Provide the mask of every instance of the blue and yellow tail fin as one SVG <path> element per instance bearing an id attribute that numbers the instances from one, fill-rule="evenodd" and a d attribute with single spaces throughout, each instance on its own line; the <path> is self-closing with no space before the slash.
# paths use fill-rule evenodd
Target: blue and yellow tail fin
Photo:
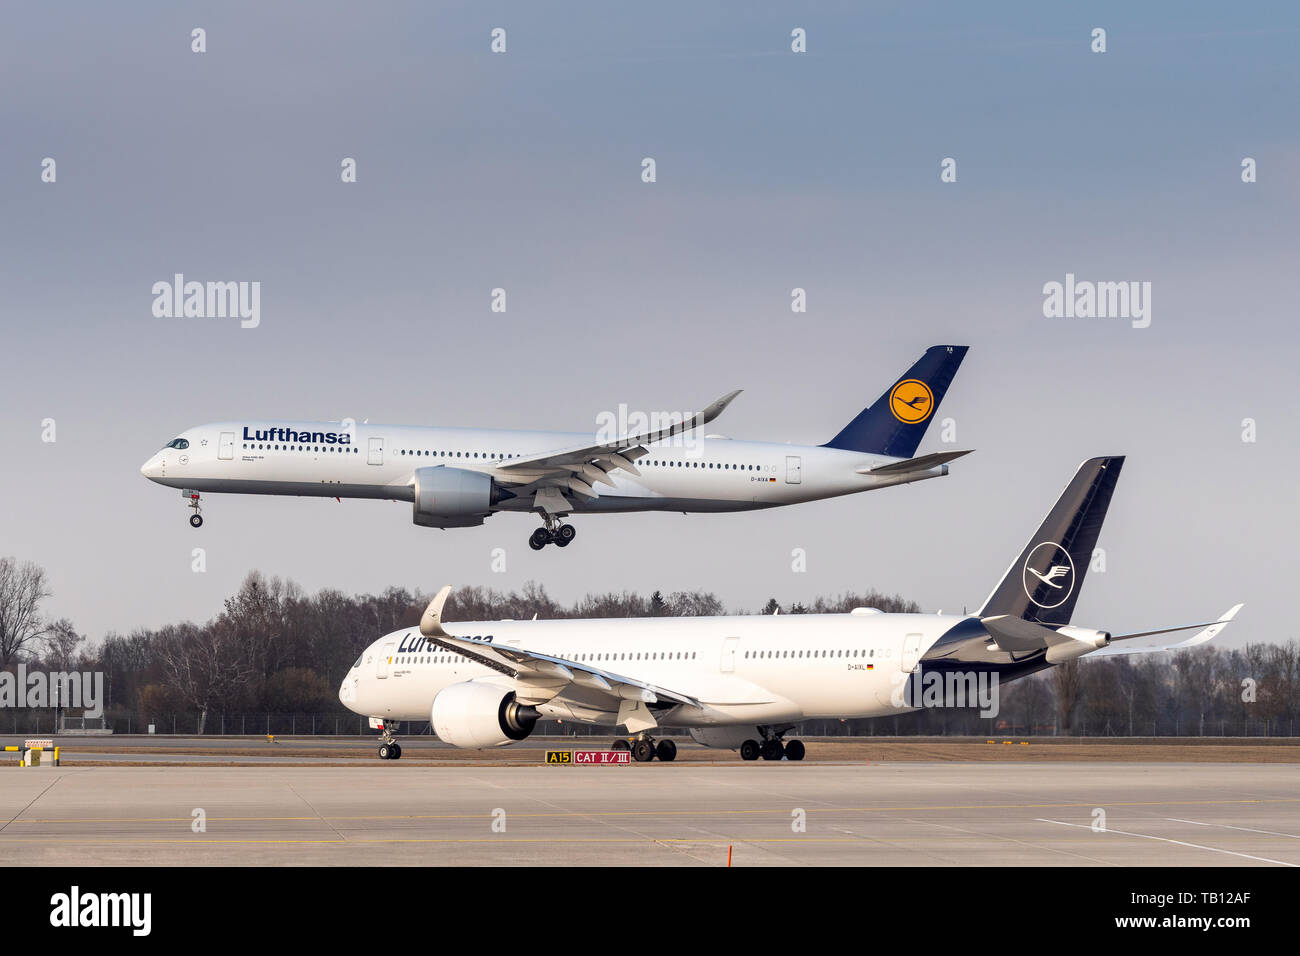
<path id="1" fill-rule="evenodd" d="M 823 447 L 828 447 L 907 459 L 913 456 L 968 350 L 968 346 L 933 346 L 873 404 L 865 409 Z"/>

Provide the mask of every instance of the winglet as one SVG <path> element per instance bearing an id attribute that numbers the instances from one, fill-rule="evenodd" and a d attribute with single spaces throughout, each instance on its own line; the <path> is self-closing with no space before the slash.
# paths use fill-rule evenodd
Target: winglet
<path id="1" fill-rule="evenodd" d="M 744 390 L 738 388 L 723 396 L 712 403 L 696 415 L 696 424 L 706 424 L 716 419 L 737 396 Z"/>
<path id="2" fill-rule="evenodd" d="M 1227 612 L 1218 619 L 1218 623 L 1226 623 L 1232 620 L 1240 610 L 1244 607 L 1244 603 L 1238 603 L 1227 611 Z"/>
<path id="3" fill-rule="evenodd" d="M 419 627 L 421 634 L 426 637 L 446 637 L 450 636 L 442 629 L 441 620 L 442 611 L 446 601 L 452 590 L 452 586 L 448 585 L 442 588 L 429 604 L 422 616 Z"/>
<path id="4" fill-rule="evenodd" d="M 1174 646 L 1179 648 L 1192 647 L 1209 641 L 1220 633 L 1245 604 L 1239 603 L 1223 614 L 1217 621 L 1186 640 Z"/>

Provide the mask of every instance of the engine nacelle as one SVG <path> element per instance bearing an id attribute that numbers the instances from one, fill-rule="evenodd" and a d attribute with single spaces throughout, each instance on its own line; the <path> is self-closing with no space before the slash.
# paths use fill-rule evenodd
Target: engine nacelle
<path id="1" fill-rule="evenodd" d="M 1057 664 L 1078 658 L 1108 645 L 1111 641 L 1111 633 L 1067 625 L 1057 629 L 1057 634 L 1069 640 L 1054 644 L 1047 648 L 1045 658 L 1049 664 Z"/>
<path id="2" fill-rule="evenodd" d="M 441 528 L 475 526 L 480 525 L 498 501 L 513 495 L 500 489 L 490 476 L 478 472 L 442 466 L 415 469 L 414 473 L 413 520 L 416 525 Z"/>
<path id="3" fill-rule="evenodd" d="M 510 744 L 524 739 L 531 734 L 540 715 L 536 708 L 517 703 L 515 693 L 489 683 L 469 681 L 450 685 L 436 695 L 432 706 L 431 719 L 434 732 L 442 741 L 463 749 L 482 749 Z"/>

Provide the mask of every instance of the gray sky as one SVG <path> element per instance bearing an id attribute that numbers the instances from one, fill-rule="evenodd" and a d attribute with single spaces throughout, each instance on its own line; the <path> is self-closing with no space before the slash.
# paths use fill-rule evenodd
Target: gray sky
<path id="1" fill-rule="evenodd" d="M 533 578 L 564 601 L 594 590 L 709 588 L 735 608 L 875 586 L 948 611 L 979 605 L 1084 457 L 1129 455 L 1102 538 L 1109 569 L 1087 579 L 1075 621 L 1120 631 L 1212 618 L 1240 599 L 1248 606 L 1223 643 L 1288 638 L 1296 506 L 1295 290 L 1300 14 L 1287 5 L 967 4 L 476 4 L 77 4 L 13 7 L 0 34 L 0 279 L 3 283 L 0 552 L 45 565 L 56 594 L 46 607 L 91 634 L 213 615 L 249 569 L 352 592 L 456 583 L 511 589 Z M 196 533 L 179 495 L 139 476 L 142 460 L 186 427 L 219 419 L 334 419 L 581 430 L 610 408 L 693 409 L 736 386 L 747 391 L 711 429 L 739 438 L 825 442 L 928 346 L 944 342 L 973 346 L 939 416 L 956 418 L 959 446 L 979 449 L 942 480 L 746 516 L 580 516 L 573 548 L 527 549 L 533 519 L 501 514 L 479 529 L 440 532 L 414 527 L 405 503 L 211 496 Z M 151 286 L 178 271 L 193 279 L 261 281 L 262 323 L 153 318 Z M 1152 282 L 1152 326 L 1134 330 L 1125 319 L 1044 319 L 1042 286 L 1070 272 L 1085 280 Z M 508 53 L 489 53 L 490 30 L 507 29 Z M 790 53 L 792 28 L 806 28 L 809 53 Z M 794 286 L 807 288 L 809 312 L 790 313 Z M 340 183 L 342 158 L 357 159 L 358 183 Z M 189 52 L 193 27 L 206 28 L 208 53 Z M 1242 158 L 1257 159 L 1259 182 L 1241 183 Z M 508 313 L 488 311 L 496 286 L 508 290 Z M 1106 28 L 1108 52 L 1090 53 L 1090 31 Z M 207 549 L 207 573 L 191 573 L 191 548 Z M 957 183 L 939 182 L 943 158 L 957 159 Z M 657 183 L 640 182 L 644 156 L 657 159 Z M 57 183 L 40 182 L 42 158 L 57 160 Z M 806 549 L 807 573 L 791 572 L 791 549 Z M 507 549 L 507 573 L 490 572 L 495 547 Z M 44 418 L 56 419 L 57 443 L 40 441 Z M 1258 441 L 1240 440 L 1245 417 L 1258 421 Z"/>

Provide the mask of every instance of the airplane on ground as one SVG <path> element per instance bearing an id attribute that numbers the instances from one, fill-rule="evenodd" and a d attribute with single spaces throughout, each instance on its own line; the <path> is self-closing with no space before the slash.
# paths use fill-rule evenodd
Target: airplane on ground
<path id="1" fill-rule="evenodd" d="M 636 739 L 615 741 L 640 761 L 674 759 L 676 743 L 655 734 L 676 727 L 706 746 L 739 749 L 742 759 L 803 759 L 803 742 L 783 738 L 800 720 L 875 717 L 951 703 L 985 683 L 1007 681 L 1080 658 L 1191 647 L 1210 641 L 1235 617 L 1240 603 L 1212 622 L 1118 634 L 1070 623 L 1124 457 L 1099 457 L 1084 462 L 1036 532 L 976 615 L 885 613 L 867 607 L 840 614 L 473 622 L 443 625 L 442 610 L 451 588 L 444 588 L 429 605 L 418 626 L 388 633 L 364 649 L 342 682 L 339 700 L 381 732 L 380 758 L 401 757 L 394 733 L 400 722 L 430 719 L 438 738 L 457 747 L 483 749 L 524 740 L 542 717 L 625 729 Z M 1192 629 L 1199 633 L 1178 643 L 1160 646 L 1113 646 L 1113 642 Z M 927 698 L 937 681 L 943 694 Z"/>
<path id="2" fill-rule="evenodd" d="M 563 548 L 575 538 L 575 528 L 561 520 L 571 514 L 638 511 L 705 512 L 747 511 L 844 495 L 947 475 L 949 462 L 970 452 L 954 450 L 913 457 L 968 348 L 964 346 L 935 346 L 825 445 L 811 446 L 732 440 L 713 434 L 697 440 L 688 434 L 715 419 L 740 392 L 730 392 L 695 415 L 665 416 L 665 423 L 641 415 L 647 426 L 594 434 L 308 422 L 222 422 L 188 429 L 147 460 L 140 470 L 149 480 L 179 489 L 193 511 L 189 523 L 201 527 L 201 493 L 233 493 L 386 499 L 412 502 L 414 524 L 440 528 L 476 526 L 496 512 L 537 512 L 544 524 L 529 537 L 535 551 L 552 542 Z"/>

